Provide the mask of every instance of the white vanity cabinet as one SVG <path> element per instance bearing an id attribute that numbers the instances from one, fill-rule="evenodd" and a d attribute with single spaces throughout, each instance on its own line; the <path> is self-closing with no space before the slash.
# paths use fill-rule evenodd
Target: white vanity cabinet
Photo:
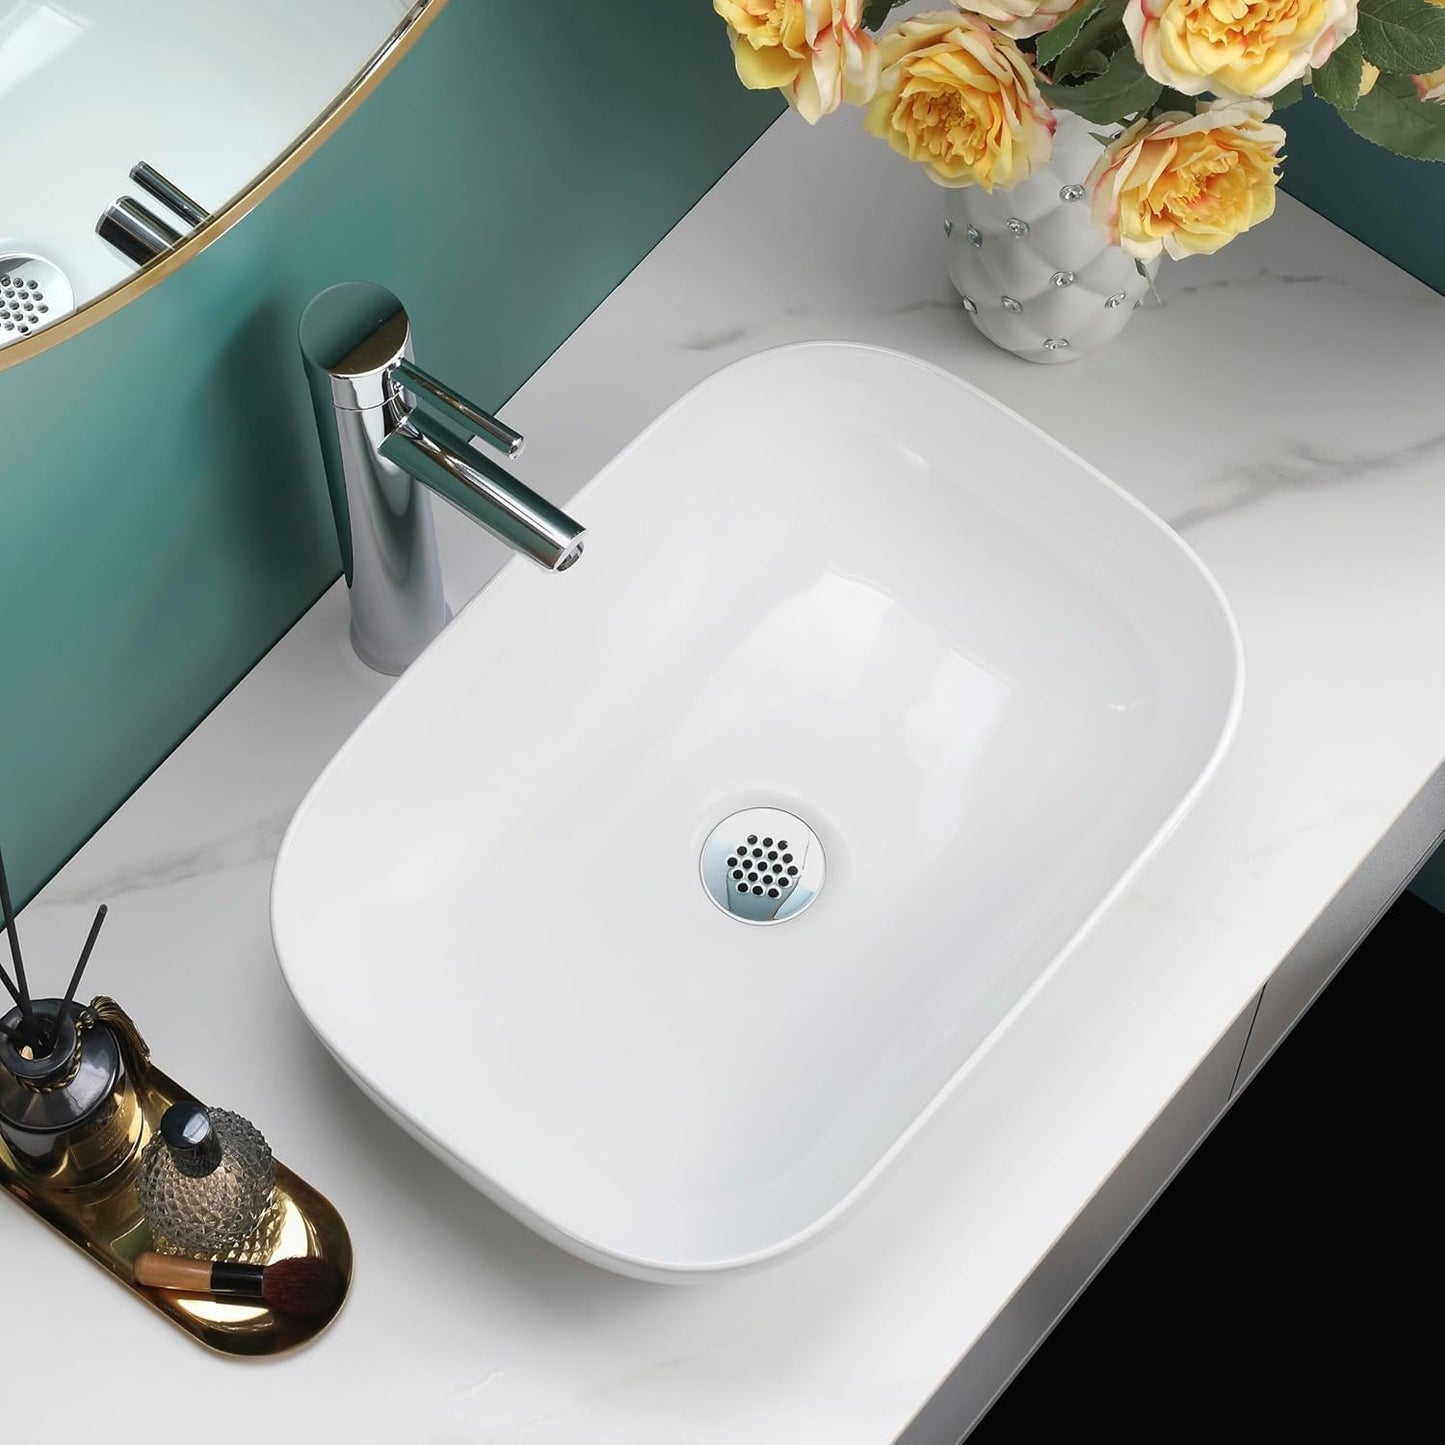
<path id="1" fill-rule="evenodd" d="M 1126 1157 L 1092 1198 L 899 1439 L 898 1445 L 956 1445 L 975 1425 L 1227 1109 L 1261 1000 L 1255 995 Z"/>
<path id="2" fill-rule="evenodd" d="M 1266 984 L 1234 1089 L 1241 1091 L 1260 1067 L 1419 869 L 1436 851 L 1445 819 L 1445 772 L 1441 770 L 1426 783 L 1404 813 L 1276 969 Z"/>
<path id="3" fill-rule="evenodd" d="M 1187 1080 L 899 1438 L 899 1445 L 958 1445 L 1025 1362 L 1230 1105 L 1439 844 L 1445 821 L 1445 771 L 1444 767 L 1429 780 L 1223 1034 Z"/>

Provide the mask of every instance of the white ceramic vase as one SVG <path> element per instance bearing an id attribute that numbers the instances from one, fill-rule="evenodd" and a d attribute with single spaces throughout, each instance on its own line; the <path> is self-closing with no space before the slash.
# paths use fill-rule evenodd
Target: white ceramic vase
<path id="1" fill-rule="evenodd" d="M 1010 191 L 989 193 L 976 186 L 946 191 L 949 273 L 975 326 L 996 345 L 1024 359 L 1042 363 L 1065 363 L 1096 352 L 1120 333 L 1151 286 L 1129 255 L 1109 244 L 1092 220 L 1084 180 L 1102 150 L 1089 125 L 1074 114 L 1060 111 L 1051 163 Z"/>

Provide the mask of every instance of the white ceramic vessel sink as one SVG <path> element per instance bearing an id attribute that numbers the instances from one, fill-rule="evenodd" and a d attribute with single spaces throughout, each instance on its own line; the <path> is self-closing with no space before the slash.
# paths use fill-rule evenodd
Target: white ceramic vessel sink
<path id="1" fill-rule="evenodd" d="M 1238 712 L 1242 674 L 1238 636 L 1220 592 L 1193 553 L 1129 497 L 1035 428 L 953 377 L 914 359 L 867 347 L 824 343 L 765 353 L 725 369 L 678 402 L 568 505 L 590 528 L 584 561 L 561 577 L 511 564 L 413 666 L 331 762 L 294 818 L 275 869 L 272 924 L 285 975 L 304 1014 L 345 1067 L 380 1104 L 486 1194 L 556 1242 L 593 1261 L 641 1277 L 677 1278 L 747 1267 L 794 1249 L 836 1220 L 937 1108 L 1192 800 L 1224 750 Z M 811 906 L 770 927 L 730 917 L 703 889 L 698 862 L 715 824 L 753 806 L 781 809 L 811 826 L 827 866 Z M 447 1039 L 412 1045 L 440 1003 L 450 1004 Z"/>

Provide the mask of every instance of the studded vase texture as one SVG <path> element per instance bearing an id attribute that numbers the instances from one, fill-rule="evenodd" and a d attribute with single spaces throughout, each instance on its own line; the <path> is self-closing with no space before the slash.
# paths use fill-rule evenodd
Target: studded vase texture
<path id="1" fill-rule="evenodd" d="M 946 190 L 949 273 L 975 326 L 996 345 L 1024 359 L 1042 363 L 1065 363 L 1096 352 L 1117 336 L 1151 286 L 1127 254 L 1108 243 L 1091 218 L 1084 180 L 1101 151 L 1087 124 L 1071 113 L 1060 111 L 1051 164 L 1008 192 L 989 193 L 976 186 Z"/>

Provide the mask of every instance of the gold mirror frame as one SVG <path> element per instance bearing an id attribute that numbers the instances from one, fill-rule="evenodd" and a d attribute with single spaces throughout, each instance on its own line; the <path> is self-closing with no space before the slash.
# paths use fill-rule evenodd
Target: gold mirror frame
<path id="1" fill-rule="evenodd" d="M 103 320 L 178 270 L 233 226 L 302 165 L 331 136 L 390 71 L 443 9 L 448 0 L 415 0 L 385 41 L 305 131 L 246 187 L 160 257 L 33 335 L 0 348 L 0 373 L 58 345 Z"/>

